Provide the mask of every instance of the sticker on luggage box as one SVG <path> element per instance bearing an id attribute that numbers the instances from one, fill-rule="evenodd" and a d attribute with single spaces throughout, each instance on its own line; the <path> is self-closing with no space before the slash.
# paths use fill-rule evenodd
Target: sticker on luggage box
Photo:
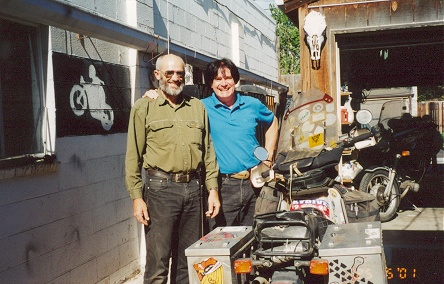
<path id="1" fill-rule="evenodd" d="M 223 284 L 223 279 L 224 273 L 222 263 L 212 257 L 210 257 L 198 263 L 194 263 L 193 266 L 196 272 L 200 282 L 200 284 Z"/>
<path id="2" fill-rule="evenodd" d="M 329 218 L 330 216 L 330 210 L 328 202 L 324 200 L 319 199 L 315 199 L 313 200 L 293 200 L 291 204 L 290 211 L 294 211 L 301 210 L 308 208 L 311 208 L 316 209 L 322 213 L 325 217 Z"/>

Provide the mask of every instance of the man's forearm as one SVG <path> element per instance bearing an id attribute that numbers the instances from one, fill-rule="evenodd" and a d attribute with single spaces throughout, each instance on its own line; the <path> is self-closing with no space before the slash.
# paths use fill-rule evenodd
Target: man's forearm
<path id="1" fill-rule="evenodd" d="M 274 152 L 276 148 L 276 144 L 278 139 L 278 121 L 276 117 L 274 117 L 273 121 L 269 127 L 266 131 L 265 136 L 265 148 L 267 149 L 268 153 L 268 160 L 272 161 L 274 157 Z"/>

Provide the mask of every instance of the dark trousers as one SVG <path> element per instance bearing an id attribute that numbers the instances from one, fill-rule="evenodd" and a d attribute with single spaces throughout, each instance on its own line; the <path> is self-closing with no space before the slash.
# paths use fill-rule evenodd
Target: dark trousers
<path id="1" fill-rule="evenodd" d="M 220 186 L 219 195 L 221 202 L 221 210 L 214 220 L 210 219 L 210 230 L 211 230 L 217 227 L 226 226 L 253 226 L 253 221 L 255 206 L 258 194 L 260 190 L 253 187 L 252 186 L 249 179 L 244 179 L 244 180 L 225 177 L 220 177 Z"/>
<path id="2" fill-rule="evenodd" d="M 146 246 L 147 250 L 145 274 L 144 275 L 144 284 L 167 284 L 170 255 L 172 260 L 171 271 L 171 284 L 180 284 L 189 282 L 185 249 L 198 240 L 200 236 L 200 224 L 201 220 L 200 195 L 201 194 L 199 180 L 193 180 L 188 183 L 175 183 L 162 178 L 147 176 L 145 184 L 145 200 L 147 201 L 149 216 L 150 217 L 149 224 L 145 229 Z"/>

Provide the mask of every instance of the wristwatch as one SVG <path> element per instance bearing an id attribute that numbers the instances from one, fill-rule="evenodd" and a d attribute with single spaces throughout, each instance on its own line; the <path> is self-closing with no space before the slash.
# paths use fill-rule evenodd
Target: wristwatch
<path id="1" fill-rule="evenodd" d="M 209 192 L 213 190 L 217 192 L 218 190 L 218 188 L 212 188 L 208 189 L 208 193 Z"/>

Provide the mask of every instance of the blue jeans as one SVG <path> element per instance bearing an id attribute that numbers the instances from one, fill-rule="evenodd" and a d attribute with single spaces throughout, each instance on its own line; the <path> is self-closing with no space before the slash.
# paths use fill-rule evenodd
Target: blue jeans
<path id="1" fill-rule="evenodd" d="M 145 233 L 147 253 L 146 258 L 146 265 L 144 277 L 144 284 L 167 284 L 170 255 L 172 260 L 171 271 L 171 284 L 175 283 L 180 284 L 189 282 L 187 264 L 187 260 L 185 254 L 186 249 L 200 238 L 201 207 L 200 198 L 201 194 L 199 180 L 197 179 L 193 180 L 188 183 L 175 183 L 163 178 L 148 176 L 145 183 L 145 199 L 147 202 L 150 220 L 149 225 L 145 227 Z"/>
<path id="2" fill-rule="evenodd" d="M 226 226 L 252 226 L 256 201 L 260 190 L 252 187 L 249 179 L 244 179 L 244 180 L 225 177 L 220 177 L 221 187 L 220 185 L 219 195 L 221 202 L 221 209 L 219 213 L 215 218 L 215 221 L 210 220 L 210 230 L 211 230 L 217 227 Z"/>

